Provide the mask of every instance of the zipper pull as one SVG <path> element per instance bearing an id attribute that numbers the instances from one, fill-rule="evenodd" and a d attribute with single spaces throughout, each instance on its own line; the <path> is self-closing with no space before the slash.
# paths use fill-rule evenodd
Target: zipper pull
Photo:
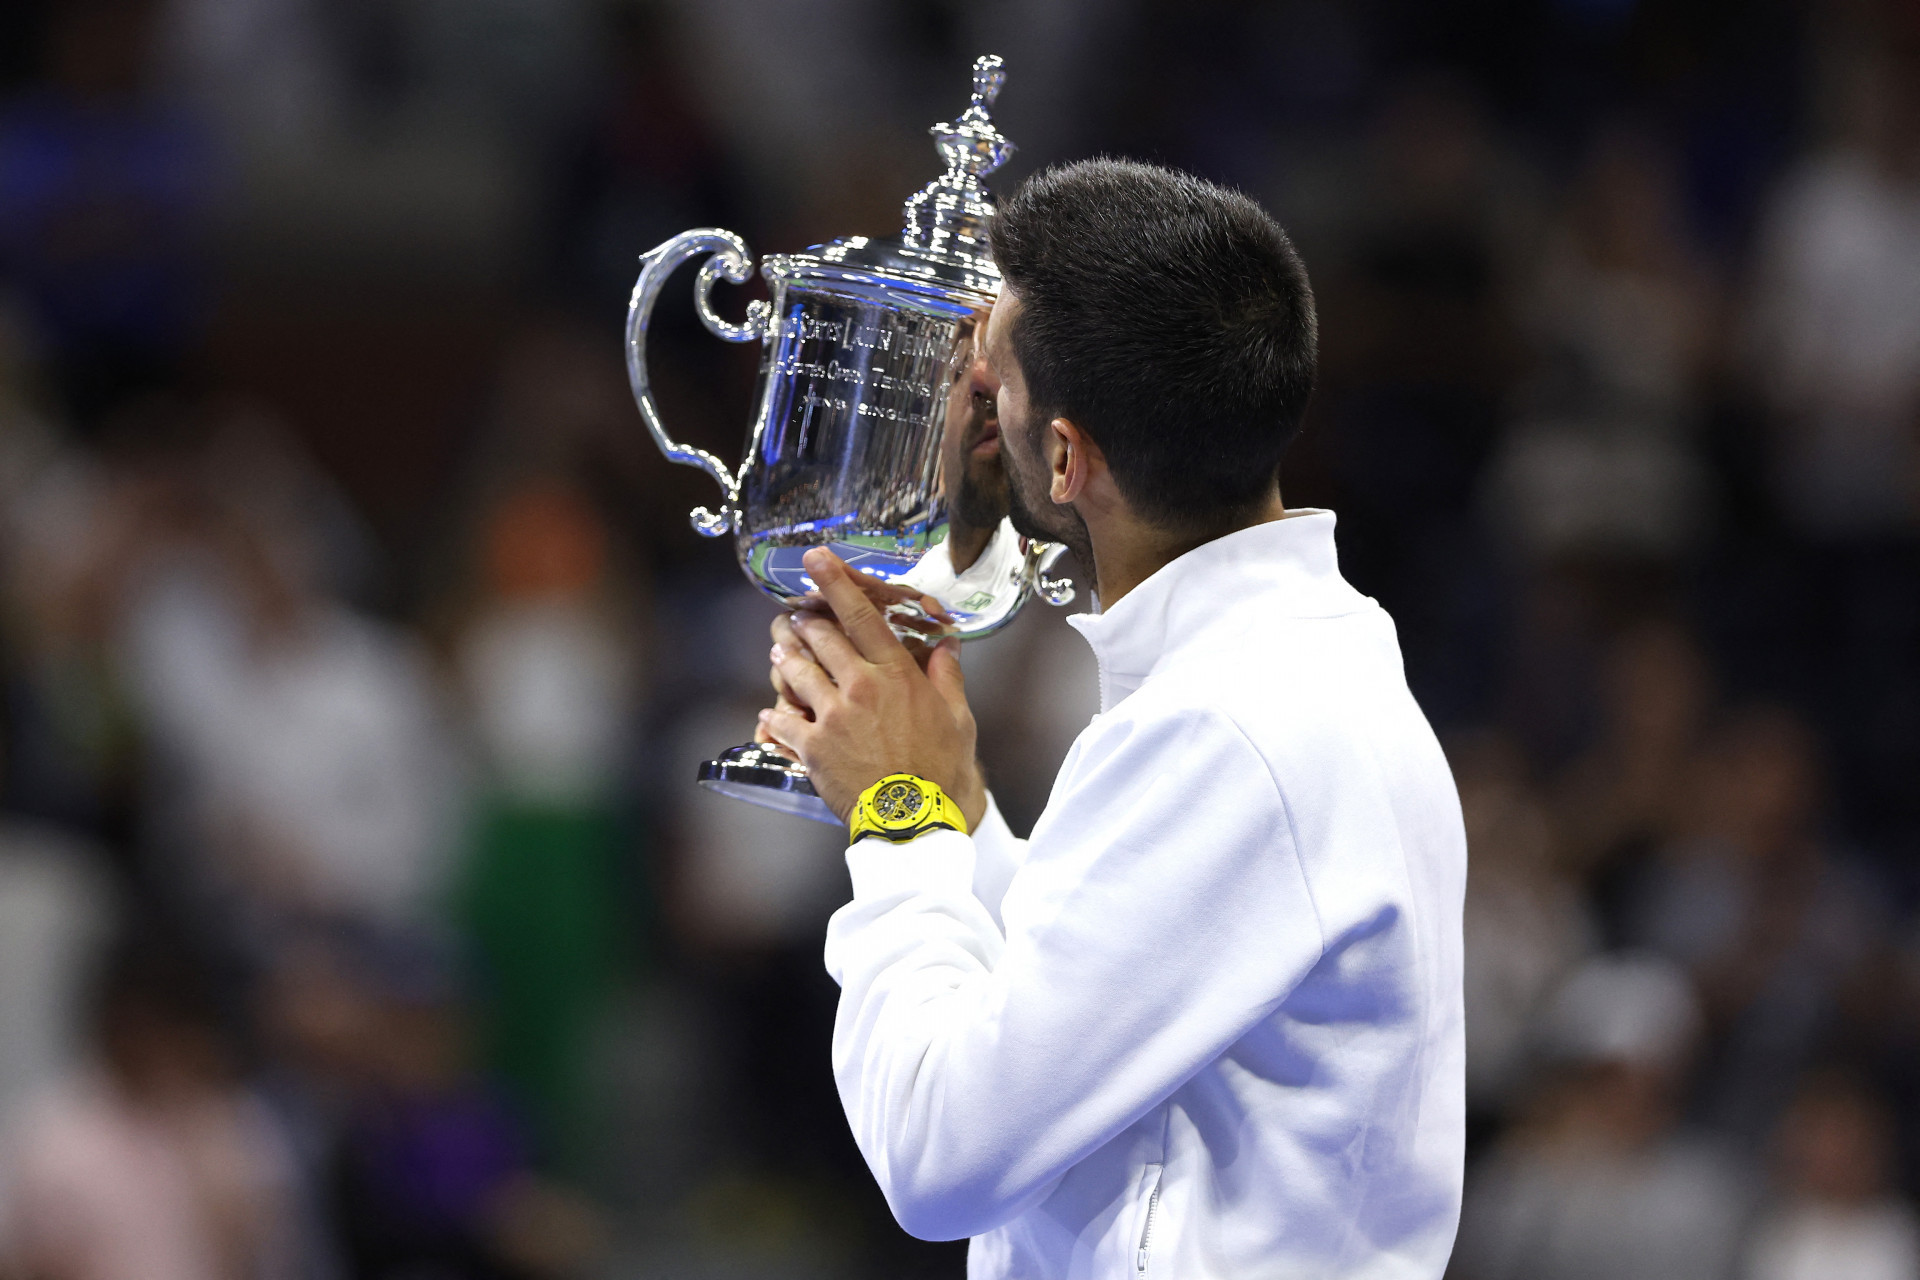
<path id="1" fill-rule="evenodd" d="M 1156 1171 L 1153 1187 L 1150 1193 L 1139 1245 L 1136 1255 L 1136 1274 L 1143 1279 L 1147 1273 L 1154 1222 L 1164 1178 L 1164 1169 Z"/>

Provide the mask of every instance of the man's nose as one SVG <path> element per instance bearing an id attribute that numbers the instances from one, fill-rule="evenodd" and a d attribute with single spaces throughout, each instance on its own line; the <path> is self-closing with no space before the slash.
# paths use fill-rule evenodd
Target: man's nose
<path id="1" fill-rule="evenodd" d="M 972 363 L 970 371 L 971 388 L 973 392 L 989 399 L 996 398 L 1001 388 L 1001 381 L 994 374 L 983 358 L 976 358 Z"/>

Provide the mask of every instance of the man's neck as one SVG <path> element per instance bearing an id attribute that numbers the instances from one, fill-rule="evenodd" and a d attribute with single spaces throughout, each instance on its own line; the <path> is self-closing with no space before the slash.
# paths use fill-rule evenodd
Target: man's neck
<path id="1" fill-rule="evenodd" d="M 1172 561 L 1202 545 L 1241 530 L 1283 518 L 1287 512 L 1277 490 L 1268 500 L 1248 515 L 1203 532 L 1185 531 L 1176 533 L 1134 518 L 1130 512 L 1087 513 L 1087 531 L 1092 550 L 1094 586 L 1103 610 L 1112 608 L 1121 598 Z"/>

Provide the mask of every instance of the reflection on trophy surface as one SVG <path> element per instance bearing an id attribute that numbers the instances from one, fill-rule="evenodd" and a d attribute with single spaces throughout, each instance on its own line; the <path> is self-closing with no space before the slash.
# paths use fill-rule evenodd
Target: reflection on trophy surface
<path id="1" fill-rule="evenodd" d="M 999 454 L 999 427 L 995 399 L 968 383 L 957 383 L 952 394 L 943 451 L 943 464 L 950 488 L 948 552 L 955 572 L 963 572 L 975 562 L 1008 515 L 1008 482 Z"/>
<path id="2" fill-rule="evenodd" d="M 1000 455 L 996 401 L 975 382 L 970 367 L 950 388 L 941 451 L 941 465 L 947 502 L 948 532 L 945 540 L 898 580 L 899 585 L 938 600 L 949 626 L 993 609 L 999 590 L 1024 591 L 1019 572 L 1027 553 L 1026 545 L 1009 523 L 1008 481 Z"/>
<path id="3" fill-rule="evenodd" d="M 741 568 L 764 592 L 792 607 L 804 604 L 815 586 L 801 564 L 806 550 L 823 545 L 869 577 L 902 638 L 982 637 L 1007 624 L 1031 593 L 1061 605 L 1071 599 L 1071 585 L 1044 576 L 1062 548 L 1021 539 L 1007 521 L 1008 495 L 993 404 L 977 384 L 978 341 L 1001 284 L 986 243 L 993 198 L 982 182 L 1014 149 L 992 124 L 988 111 L 1004 80 L 999 57 L 975 61 L 973 103 L 954 121 L 931 128 L 947 170 L 905 203 L 903 233 L 893 241 L 854 236 L 761 261 L 771 300 L 752 303 L 742 324 L 715 314 L 709 296 L 716 281 L 745 282 L 752 262 L 740 237 L 716 228 L 686 232 L 646 253 L 628 313 L 628 369 L 637 405 L 655 441 L 670 460 L 704 469 L 722 486 L 722 504 L 692 512 L 693 528 L 707 537 L 732 534 Z M 669 437 L 651 393 L 644 349 L 648 325 L 661 289 L 676 267 L 704 254 L 695 282 L 696 309 L 711 332 L 728 341 L 762 343 L 758 407 L 738 469 Z M 702 784 L 738 798 L 831 822 L 800 767 L 763 746 L 749 744 L 701 767 Z"/>

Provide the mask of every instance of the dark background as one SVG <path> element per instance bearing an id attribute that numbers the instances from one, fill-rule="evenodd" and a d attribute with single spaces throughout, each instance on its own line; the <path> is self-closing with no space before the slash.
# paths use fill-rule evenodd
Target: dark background
<path id="1" fill-rule="evenodd" d="M 915 1245 L 892 1226 L 839 1117 L 825 1054 L 835 991 L 819 965 L 821 927 L 845 887 L 835 839 L 697 792 L 692 762 L 748 734 L 763 687 L 766 604 L 682 516 L 711 486 L 657 457 L 625 392 L 619 327 L 639 254 L 683 228 L 724 225 L 762 253 L 896 229 L 902 201 L 937 172 L 925 126 L 964 107 L 972 56 L 1007 58 L 997 123 L 1021 148 L 998 189 L 1045 164 L 1106 152 L 1185 167 L 1259 197 L 1296 236 L 1320 300 L 1322 387 L 1282 478 L 1287 503 L 1336 509 L 1344 571 L 1397 619 L 1410 683 L 1453 756 L 1468 820 L 1469 1205 L 1457 1272 L 1472 1277 L 1920 1276 L 1910 1193 L 1920 1175 L 1920 863 L 1920 7 L 1892 0 L 1454 2 L 554 0 L 18 0 L 0 10 L 0 508 L 5 612 L 0 800 L 0 1104 L 30 1117 L 0 1160 L 16 1177 L 1 1247 L 63 1276 L 25 1222 L 85 1102 L 35 1103 L 93 1079 L 164 1112 L 160 1078 L 247 1129 L 275 1154 L 234 1161 L 236 1239 L 282 1239 L 277 1267 L 311 1276 L 959 1275 L 962 1246 Z M 967 663 L 996 793 L 1023 828 L 1096 700 L 1090 656 L 1039 604 Z M 674 281 L 651 359 L 670 428 L 731 460 L 748 421 L 755 354 L 702 333 Z"/>

